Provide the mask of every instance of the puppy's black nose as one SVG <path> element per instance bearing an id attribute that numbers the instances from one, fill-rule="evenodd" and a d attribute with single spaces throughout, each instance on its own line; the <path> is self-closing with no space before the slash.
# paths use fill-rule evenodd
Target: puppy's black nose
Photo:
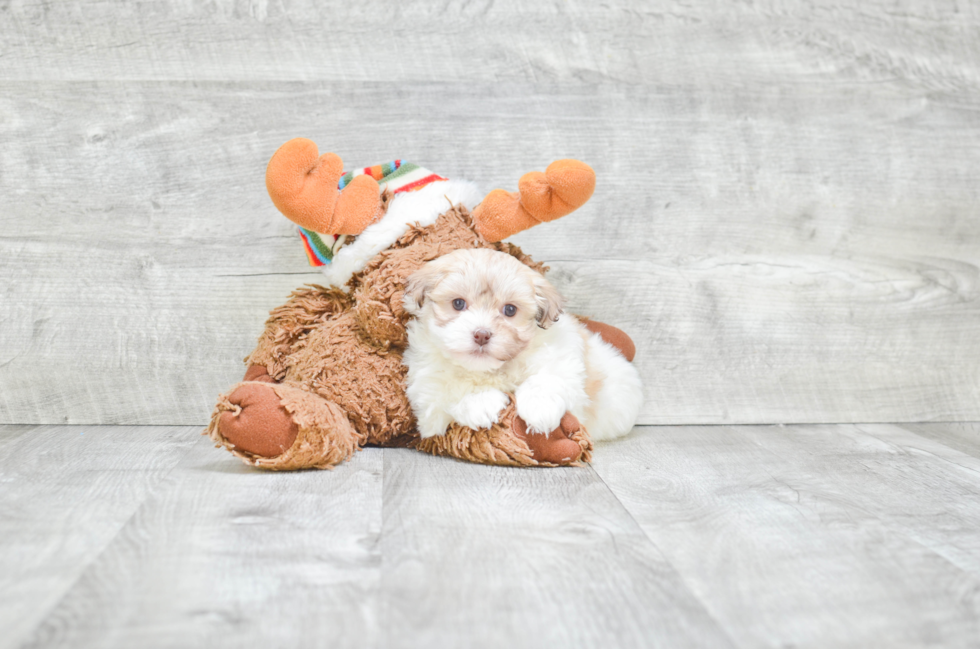
<path id="1" fill-rule="evenodd" d="M 474 331 L 473 336 L 474 341 L 479 345 L 484 345 L 490 340 L 492 336 L 492 332 L 486 329 L 478 329 Z"/>

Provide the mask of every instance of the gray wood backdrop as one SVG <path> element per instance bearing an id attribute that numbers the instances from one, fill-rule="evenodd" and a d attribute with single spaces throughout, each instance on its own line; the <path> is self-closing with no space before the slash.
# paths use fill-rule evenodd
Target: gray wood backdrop
<path id="1" fill-rule="evenodd" d="M 304 282 L 314 281 L 291 225 L 276 212 L 264 192 L 264 165 L 277 146 L 295 135 L 311 138 L 355 167 L 403 157 L 450 176 L 513 189 L 520 174 L 562 157 L 579 157 L 595 167 L 599 181 L 593 200 L 580 212 L 512 239 L 547 264 L 575 310 L 618 325 L 634 335 L 646 387 L 645 424 L 980 420 L 980 3 L 953 0 L 711 3 L 562 1 L 437 3 L 242 1 L 133 3 L 0 1 L 0 423 L 203 424 L 217 393 L 237 379 L 268 311 Z"/>

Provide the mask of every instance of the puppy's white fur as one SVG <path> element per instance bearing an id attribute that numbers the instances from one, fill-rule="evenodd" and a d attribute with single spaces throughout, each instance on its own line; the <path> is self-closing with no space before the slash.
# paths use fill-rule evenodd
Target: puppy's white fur
<path id="1" fill-rule="evenodd" d="M 562 313 L 562 297 L 543 276 L 509 255 L 495 250 L 458 250 L 428 263 L 409 278 L 404 299 L 405 309 L 417 317 L 408 324 L 408 347 L 402 359 L 408 367 L 407 390 L 423 438 L 444 434 L 452 420 L 472 428 L 485 428 L 498 421 L 499 414 L 510 402 L 505 392 L 515 393 L 517 413 L 526 421 L 530 432 L 547 434 L 558 427 L 566 411 L 576 416 L 596 441 L 624 435 L 633 428 L 642 402 L 642 386 L 636 369 L 613 347 L 585 328 L 576 318 Z"/>

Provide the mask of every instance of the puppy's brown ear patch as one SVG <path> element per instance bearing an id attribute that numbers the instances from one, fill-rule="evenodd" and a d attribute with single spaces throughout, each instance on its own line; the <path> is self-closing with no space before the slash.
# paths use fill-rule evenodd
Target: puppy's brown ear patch
<path id="1" fill-rule="evenodd" d="M 412 315 L 418 315 L 421 310 L 428 292 L 442 279 L 445 274 L 440 264 L 429 262 L 407 278 L 403 299 L 403 304 L 405 311 Z"/>
<path id="2" fill-rule="evenodd" d="M 540 328 L 548 328 L 554 323 L 563 312 L 564 302 L 563 296 L 545 279 L 543 275 L 537 275 L 534 280 L 535 294 L 535 299 L 537 307 L 536 319 Z"/>

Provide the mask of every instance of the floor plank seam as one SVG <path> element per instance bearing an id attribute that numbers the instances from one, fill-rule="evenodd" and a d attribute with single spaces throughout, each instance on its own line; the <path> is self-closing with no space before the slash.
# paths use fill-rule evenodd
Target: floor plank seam
<path id="1" fill-rule="evenodd" d="M 605 487 L 609 493 L 619 505 L 623 512 L 633 523 L 640 532 L 643 538 L 658 554 L 663 562 L 669 566 L 678 580 L 682 583 L 689 593 L 700 605 L 705 614 L 714 622 L 717 628 L 729 641 L 732 647 L 740 647 L 722 622 L 709 607 L 707 603 L 701 598 L 677 567 L 651 538 L 643 527 L 628 509 L 608 483 L 604 480 L 599 472 L 590 464 L 588 468 L 599 480 Z"/>
<path id="2" fill-rule="evenodd" d="M 59 609 L 64 601 L 69 597 L 81 580 L 85 577 L 92 566 L 97 564 L 118 538 L 120 533 L 127 528 L 137 515 L 142 511 L 148 500 L 157 495 L 158 491 L 149 489 L 145 497 L 134 508 L 132 513 L 120 523 L 116 531 L 113 535 L 98 552 L 94 554 L 79 572 L 77 576 L 64 590 L 57 600 L 45 611 L 44 615 L 21 644 L 20 646 L 29 646 L 34 644 L 37 631 L 45 626 L 53 613 Z M 161 478 L 157 484 L 159 488 L 166 484 L 171 477 L 198 445 L 202 442 L 198 440 L 188 444 L 187 448 Z M 180 426 L 176 428 L 196 429 L 192 426 Z"/>
<path id="3" fill-rule="evenodd" d="M 975 457 L 946 443 L 931 439 L 915 431 L 905 427 L 903 423 L 887 423 L 879 425 L 885 425 L 896 426 L 917 438 L 927 443 L 938 444 L 952 452 L 959 454 L 973 461 L 978 460 Z M 968 466 L 951 458 L 938 455 L 921 447 L 919 451 L 927 454 L 939 460 L 975 474 L 980 475 L 980 471 L 976 467 Z M 864 434 L 880 439 L 871 432 L 867 431 L 860 427 L 865 424 L 852 424 L 856 429 Z M 974 422 L 947 422 L 950 423 L 962 423 L 971 424 Z"/>

